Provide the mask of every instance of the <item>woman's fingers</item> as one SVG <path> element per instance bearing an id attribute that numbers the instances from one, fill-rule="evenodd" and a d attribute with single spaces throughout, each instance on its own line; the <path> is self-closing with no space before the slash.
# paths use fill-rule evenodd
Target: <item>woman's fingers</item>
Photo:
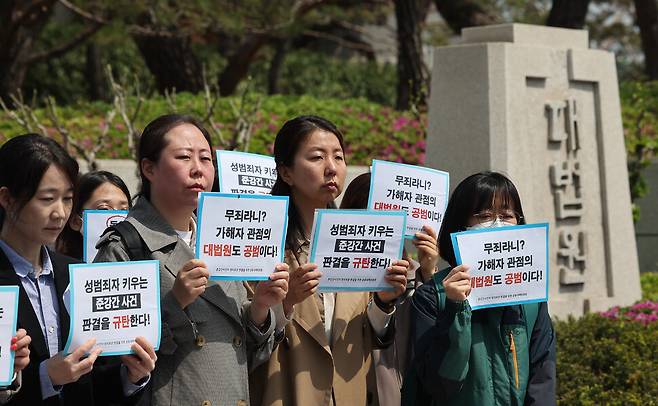
<path id="1" fill-rule="evenodd" d="M 301 283 L 305 283 L 312 280 L 318 280 L 321 278 L 322 274 L 321 272 L 316 270 L 316 271 L 307 272 L 306 274 L 300 277 L 299 282 Z"/>
<path id="2" fill-rule="evenodd" d="M 463 279 L 468 276 L 468 272 L 469 268 L 468 265 L 466 265 L 462 264 L 452 269 L 449 273 L 444 279 L 444 283 L 449 282 L 455 280 Z"/>

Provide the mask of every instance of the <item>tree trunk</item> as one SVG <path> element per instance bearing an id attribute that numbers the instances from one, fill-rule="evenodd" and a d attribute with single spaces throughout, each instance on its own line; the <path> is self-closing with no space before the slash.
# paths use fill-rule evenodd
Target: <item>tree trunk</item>
<path id="1" fill-rule="evenodd" d="M 280 93 L 279 85 L 280 71 L 290 46 L 290 39 L 280 39 L 277 41 L 275 53 L 270 64 L 268 72 L 268 94 L 272 95 Z"/>
<path id="2" fill-rule="evenodd" d="M 22 85 L 30 63 L 29 60 L 35 43 L 52 14 L 56 0 L 1 0 L 0 5 L 0 98 L 9 102 L 9 96 L 18 92 Z"/>
<path id="3" fill-rule="evenodd" d="M 637 23 L 639 27 L 642 42 L 642 46 L 645 58 L 645 72 L 650 80 L 658 80 L 658 13 L 656 0 L 634 0 L 635 7 L 636 11 Z"/>
<path id="4" fill-rule="evenodd" d="M 584 27 L 589 4 L 591 0 L 553 0 L 552 7 L 547 20 L 546 25 L 550 26 L 567 28 L 580 29 Z"/>
<path id="5" fill-rule="evenodd" d="M 412 102 L 422 105 L 426 104 L 427 79 L 428 75 L 426 67 L 423 60 L 421 34 L 423 20 L 430 3 L 423 0 L 394 0 L 397 25 L 398 58 L 397 71 L 398 80 L 397 91 L 396 110 L 408 110 Z"/>
<path id="6" fill-rule="evenodd" d="M 185 91 L 196 93 L 203 90 L 202 67 L 191 47 L 190 38 L 169 33 L 151 32 L 140 32 L 133 34 L 133 38 L 150 72 L 154 75 L 158 90 L 163 93 L 167 90 Z"/>
<path id="7" fill-rule="evenodd" d="M 498 22 L 498 18 L 481 6 L 477 0 L 435 0 L 434 2 L 437 9 L 446 22 L 455 33 L 460 34 L 462 28 L 474 26 L 478 26 L 494 24 Z"/>
<path id="8" fill-rule="evenodd" d="M 268 41 L 268 36 L 265 34 L 254 34 L 247 37 L 233 54 L 229 57 L 228 64 L 224 70 L 219 74 L 219 88 L 221 96 L 227 96 L 234 93 L 240 81 L 247 75 L 249 66 L 259 51 Z"/>
<path id="9" fill-rule="evenodd" d="M 88 95 L 91 100 L 106 100 L 108 96 L 105 78 L 103 72 L 103 67 L 98 46 L 95 42 L 90 42 L 86 47 L 86 55 L 85 76 L 88 88 Z"/>

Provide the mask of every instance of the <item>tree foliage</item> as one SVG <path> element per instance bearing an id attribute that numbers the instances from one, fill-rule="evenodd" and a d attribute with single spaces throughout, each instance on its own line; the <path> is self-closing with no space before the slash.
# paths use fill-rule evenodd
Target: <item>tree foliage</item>
<path id="1" fill-rule="evenodd" d="M 626 146 L 631 198 L 633 202 L 647 194 L 648 188 L 643 172 L 651 163 L 658 153 L 658 81 L 650 82 L 634 82 L 626 83 L 621 86 L 622 114 L 624 129 L 624 137 Z M 638 207 L 634 205 L 633 209 L 634 219 L 638 220 L 640 214 Z"/>

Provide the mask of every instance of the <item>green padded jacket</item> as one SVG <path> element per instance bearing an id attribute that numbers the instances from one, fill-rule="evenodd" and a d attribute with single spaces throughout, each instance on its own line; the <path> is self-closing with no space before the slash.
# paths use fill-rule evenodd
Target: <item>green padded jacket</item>
<path id="1" fill-rule="evenodd" d="M 446 298 L 442 282 L 450 268 L 435 273 L 432 283 L 427 283 L 417 290 L 412 299 L 412 357 L 402 391 L 402 405 L 409 405 L 555 405 L 555 336 L 545 302 L 483 309 L 472 312 L 467 300 L 459 303 Z"/>

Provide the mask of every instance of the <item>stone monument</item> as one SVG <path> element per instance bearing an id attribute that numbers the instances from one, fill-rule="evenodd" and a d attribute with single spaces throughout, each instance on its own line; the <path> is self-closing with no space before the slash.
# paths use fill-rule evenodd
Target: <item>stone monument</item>
<path id="1" fill-rule="evenodd" d="M 527 222 L 548 222 L 550 226 L 549 243 L 550 267 L 549 290 L 549 309 L 552 315 L 561 317 L 605 310 L 614 305 L 628 305 L 641 298 L 636 242 L 633 227 L 616 69 L 614 55 L 605 51 L 589 49 L 587 31 L 518 24 L 506 24 L 463 29 L 461 45 L 443 47 L 434 50 L 426 165 L 450 172 L 452 189 L 468 175 L 484 170 L 494 170 L 508 174 L 519 190 Z"/>

